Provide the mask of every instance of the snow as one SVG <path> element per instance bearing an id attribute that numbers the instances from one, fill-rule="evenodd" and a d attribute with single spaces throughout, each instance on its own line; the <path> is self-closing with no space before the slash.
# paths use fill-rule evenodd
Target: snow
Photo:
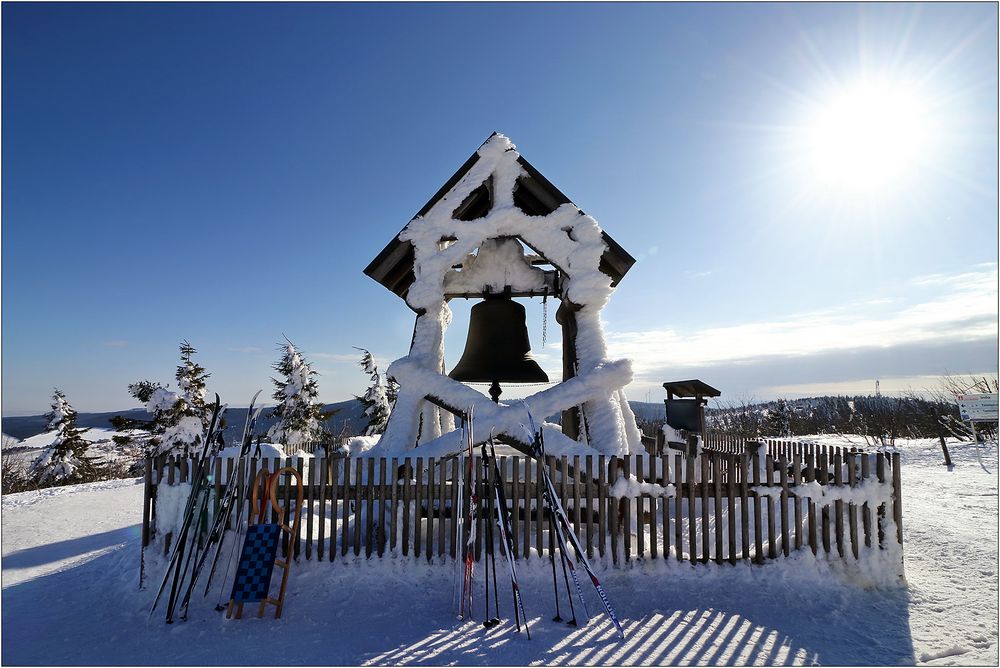
<path id="1" fill-rule="evenodd" d="M 181 396 L 174 392 L 162 387 L 157 387 L 151 394 L 149 399 L 144 405 L 145 410 L 152 415 L 171 411 L 181 399 Z"/>
<path id="2" fill-rule="evenodd" d="M 518 563 L 533 639 L 516 634 L 509 620 L 486 632 L 482 627 L 481 569 L 477 567 L 476 621 L 456 621 L 451 608 L 454 565 L 409 558 L 337 559 L 335 563 L 300 560 L 292 569 L 283 618 L 228 620 L 213 610 L 217 594 L 193 598 L 190 620 L 165 626 L 160 611 L 146 618 L 163 559 L 147 551 L 147 588 L 137 590 L 142 485 L 131 480 L 62 487 L 3 497 L 2 662 L 6 664 L 196 665 L 282 665 L 294 663 L 333 665 L 591 665 L 786 664 L 863 665 L 867 664 L 996 665 L 998 658 L 997 444 L 983 446 L 984 471 L 970 443 L 949 442 L 954 468 L 944 467 L 936 440 L 901 442 L 906 566 L 905 587 L 862 587 L 844 579 L 836 564 L 804 554 L 759 566 L 699 565 L 645 559 L 620 568 L 594 563 L 627 633 L 627 641 L 618 641 L 592 590 L 584 591 L 593 619 L 576 630 L 552 621 L 551 580 L 548 561 L 534 559 Z M 511 616 L 510 597 L 501 582 L 501 615 Z"/>
<path id="3" fill-rule="evenodd" d="M 656 483 L 644 482 L 639 482 L 636 478 L 622 476 L 617 479 L 608 492 L 612 497 L 619 498 L 635 498 L 645 494 L 654 497 L 674 498 L 676 495 L 676 489 L 673 484 L 661 485 Z"/>
<path id="4" fill-rule="evenodd" d="M 283 458 L 286 456 L 284 448 L 280 444 L 270 443 L 260 443 L 260 457 L 265 458 L 269 458 L 278 457 Z M 232 445 L 220 451 L 219 456 L 224 459 L 229 458 L 238 459 L 240 455 L 241 445 Z M 255 443 L 251 448 L 250 452 L 252 456 L 256 451 L 257 446 Z"/>
<path id="5" fill-rule="evenodd" d="M 444 290 L 449 293 L 480 293 L 487 287 L 491 292 L 499 294 L 508 286 L 515 292 L 536 290 L 541 291 L 546 287 L 545 274 L 543 270 L 533 266 L 528 262 L 519 243 L 513 239 L 490 239 L 483 242 L 478 254 L 469 254 L 463 262 L 461 271 L 445 273 Z"/>
<path id="6" fill-rule="evenodd" d="M 180 418 L 175 425 L 169 426 L 159 438 L 161 443 L 159 453 L 178 452 L 185 452 L 185 447 L 200 443 L 205 434 L 205 426 L 199 417 L 185 415 Z"/>

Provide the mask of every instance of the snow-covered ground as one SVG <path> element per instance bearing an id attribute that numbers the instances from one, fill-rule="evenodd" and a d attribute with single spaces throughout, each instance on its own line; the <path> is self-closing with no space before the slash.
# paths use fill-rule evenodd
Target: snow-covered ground
<path id="1" fill-rule="evenodd" d="M 111 428 L 91 427 L 82 430 L 83 439 L 91 443 L 86 453 L 99 461 L 115 459 L 120 457 L 120 447 L 111 440 L 113 436 L 123 434 L 137 436 L 144 435 L 140 430 L 128 430 L 124 432 L 119 432 Z M 19 441 L 8 436 L 3 445 L 3 454 L 11 456 L 28 466 L 50 447 L 55 437 L 55 432 L 47 431 Z"/>
<path id="2" fill-rule="evenodd" d="M 6 664 L 471 664 L 475 665 L 708 664 L 875 664 L 997 665 L 998 657 L 998 461 L 996 443 L 984 447 L 981 467 L 972 444 L 951 443 L 954 469 L 944 468 L 936 440 L 902 443 L 906 587 L 867 590 L 844 581 L 811 557 L 773 562 L 761 567 L 643 562 L 626 569 L 598 567 L 607 590 L 626 629 L 627 639 L 619 642 L 591 590 L 586 593 L 593 620 L 576 629 L 552 621 L 551 577 L 546 561 L 521 562 L 520 571 L 532 638 L 514 632 L 512 621 L 486 631 L 477 622 L 456 620 L 452 610 L 453 565 L 400 558 L 299 563 L 293 568 L 283 618 L 228 620 L 214 609 L 217 593 L 193 600 L 189 621 L 166 626 L 160 609 L 151 619 L 146 616 L 156 583 L 138 591 L 139 533 L 141 485 L 134 481 L 113 481 L 4 496 L 2 504 L 2 662 Z M 501 613 L 511 615 L 509 594 L 501 598 Z M 154 573 L 163 563 L 147 554 L 147 564 Z M 477 591 L 476 616 L 481 618 L 481 590 Z"/>

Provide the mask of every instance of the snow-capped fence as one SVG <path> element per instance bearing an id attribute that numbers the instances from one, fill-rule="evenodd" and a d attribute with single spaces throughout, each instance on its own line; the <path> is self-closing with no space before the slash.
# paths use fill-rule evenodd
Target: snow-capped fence
<path id="1" fill-rule="evenodd" d="M 899 454 L 854 452 L 805 444 L 773 442 L 753 453 L 735 454 L 705 450 L 695 458 L 671 451 L 663 456 L 638 455 L 621 458 L 598 456 L 549 457 L 545 463 L 519 455 L 499 458 L 501 476 L 510 505 L 514 548 L 518 558 L 547 557 L 554 546 L 543 499 L 542 466 L 546 466 L 587 556 L 606 558 L 617 564 L 639 558 L 718 563 L 761 562 L 804 551 L 842 559 L 848 563 L 874 555 L 901 556 L 902 537 Z M 429 559 L 455 556 L 459 540 L 455 513 L 459 461 L 454 458 L 277 458 L 244 462 L 216 459 L 211 475 L 216 498 L 220 497 L 226 481 L 236 475 L 241 487 L 261 468 L 296 467 L 305 482 L 305 504 L 296 553 L 308 559 L 337 561 L 337 557 L 400 555 Z M 143 545 L 157 541 L 169 548 L 169 533 L 189 489 L 193 460 L 163 458 L 147 462 L 143 528 Z M 489 483 L 477 456 L 473 466 L 479 499 L 485 499 Z M 481 557 L 485 532 L 480 512 L 475 555 Z M 294 494 L 283 479 L 278 494 L 286 499 Z M 241 492 L 240 504 L 250 503 Z"/>

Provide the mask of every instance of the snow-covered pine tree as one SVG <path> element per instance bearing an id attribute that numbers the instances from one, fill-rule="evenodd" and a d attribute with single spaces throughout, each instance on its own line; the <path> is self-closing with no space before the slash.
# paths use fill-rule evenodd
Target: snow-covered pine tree
<path id="1" fill-rule="evenodd" d="M 89 443 L 82 438 L 83 430 L 76 427 L 77 413 L 68 402 L 63 392 L 55 388 L 50 412 L 46 416 L 48 420 L 47 430 L 54 432 L 54 440 L 47 450 L 33 463 L 32 472 L 39 484 L 43 485 L 84 480 L 95 471 L 93 463 L 86 454 Z"/>
<path id="2" fill-rule="evenodd" d="M 181 396 L 185 403 L 185 414 L 199 417 L 206 431 L 211 418 L 211 412 L 206 405 L 206 380 L 210 376 L 202 366 L 194 362 L 192 358 L 197 351 L 188 341 L 184 340 L 180 343 L 181 363 L 178 367 L 175 375 Z"/>
<path id="3" fill-rule="evenodd" d="M 175 374 L 180 394 L 169 390 L 159 383 L 143 380 L 129 385 L 129 393 L 144 405 L 145 410 L 154 417 L 149 423 L 123 418 L 112 423 L 120 432 L 130 428 L 141 428 L 150 432 L 148 454 L 153 456 L 173 452 L 186 456 L 196 451 L 203 441 L 211 419 L 211 412 L 205 401 L 206 391 L 205 382 L 209 375 L 203 367 L 193 361 L 192 357 L 198 351 L 185 340 L 180 343 L 181 362 Z M 213 453 L 217 446 L 212 444 Z"/>
<path id="4" fill-rule="evenodd" d="M 372 382 L 363 396 L 355 396 L 363 405 L 363 412 L 368 421 L 364 433 L 365 437 L 380 434 L 384 431 L 390 412 L 390 405 L 387 388 L 383 381 L 373 357 L 367 349 L 354 347 L 363 353 L 359 364 L 364 372 L 370 376 Z"/>
<path id="5" fill-rule="evenodd" d="M 790 437 L 791 409 L 785 399 L 779 399 L 772 405 L 765 409 L 762 430 L 762 434 L 766 436 L 779 437 Z"/>
<path id="6" fill-rule="evenodd" d="M 322 440 L 326 434 L 323 424 L 325 417 L 322 412 L 322 404 L 318 402 L 318 386 L 314 378 L 316 374 L 291 342 L 286 340 L 286 344 L 280 347 L 283 352 L 282 358 L 272 367 L 283 376 L 283 380 L 271 378 L 277 389 L 272 396 L 278 403 L 271 413 L 271 417 L 277 418 L 277 422 L 268 429 L 267 438 L 284 446 L 289 452 L 306 443 Z"/>

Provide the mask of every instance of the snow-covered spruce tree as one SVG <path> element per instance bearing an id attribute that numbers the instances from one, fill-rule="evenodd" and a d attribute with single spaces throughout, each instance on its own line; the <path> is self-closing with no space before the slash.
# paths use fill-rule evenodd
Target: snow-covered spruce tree
<path id="1" fill-rule="evenodd" d="M 206 380 L 210 376 L 202 366 L 194 362 L 192 358 L 197 351 L 188 341 L 184 340 L 180 345 L 181 363 L 177 368 L 175 376 L 181 396 L 185 403 L 185 410 L 186 414 L 200 417 L 205 430 L 209 427 L 211 412 L 206 405 Z"/>
<path id="2" fill-rule="evenodd" d="M 205 401 L 206 391 L 205 382 L 209 375 L 203 367 L 193 361 L 192 357 L 197 352 L 186 340 L 180 343 L 181 362 L 175 374 L 180 393 L 171 391 L 161 384 L 145 380 L 128 385 L 130 394 L 144 405 L 145 410 L 153 417 L 148 423 L 123 418 L 113 423 L 120 432 L 128 428 L 142 428 L 151 433 L 146 454 L 155 456 L 169 452 L 186 456 L 196 452 L 202 444 L 211 419 L 211 412 Z M 213 451 L 217 446 L 212 444 Z"/>
<path id="3" fill-rule="evenodd" d="M 268 431 L 267 438 L 284 446 L 289 451 L 306 443 L 322 440 L 327 435 L 323 423 L 325 417 L 322 412 L 322 404 L 318 402 L 318 389 L 316 380 L 312 377 L 316 374 L 290 341 L 280 348 L 283 352 L 282 358 L 272 367 L 284 378 L 281 380 L 272 378 L 276 388 L 273 397 L 278 403 L 270 415 L 278 420 Z"/>
<path id="4" fill-rule="evenodd" d="M 77 413 L 68 402 L 63 392 L 55 388 L 51 412 L 46 415 L 48 421 L 47 430 L 54 432 L 54 440 L 46 451 L 33 464 L 32 473 L 40 485 L 48 485 L 56 483 L 67 483 L 85 480 L 94 473 L 94 464 L 86 454 L 89 443 L 82 438 L 83 430 L 76 428 Z"/>
<path id="5" fill-rule="evenodd" d="M 363 396 L 356 396 L 363 406 L 363 412 L 368 421 L 363 435 L 370 436 L 382 433 L 388 421 L 390 409 L 387 387 L 383 381 L 373 357 L 367 349 L 354 347 L 363 353 L 359 364 L 364 372 L 371 378 L 371 383 Z"/>

